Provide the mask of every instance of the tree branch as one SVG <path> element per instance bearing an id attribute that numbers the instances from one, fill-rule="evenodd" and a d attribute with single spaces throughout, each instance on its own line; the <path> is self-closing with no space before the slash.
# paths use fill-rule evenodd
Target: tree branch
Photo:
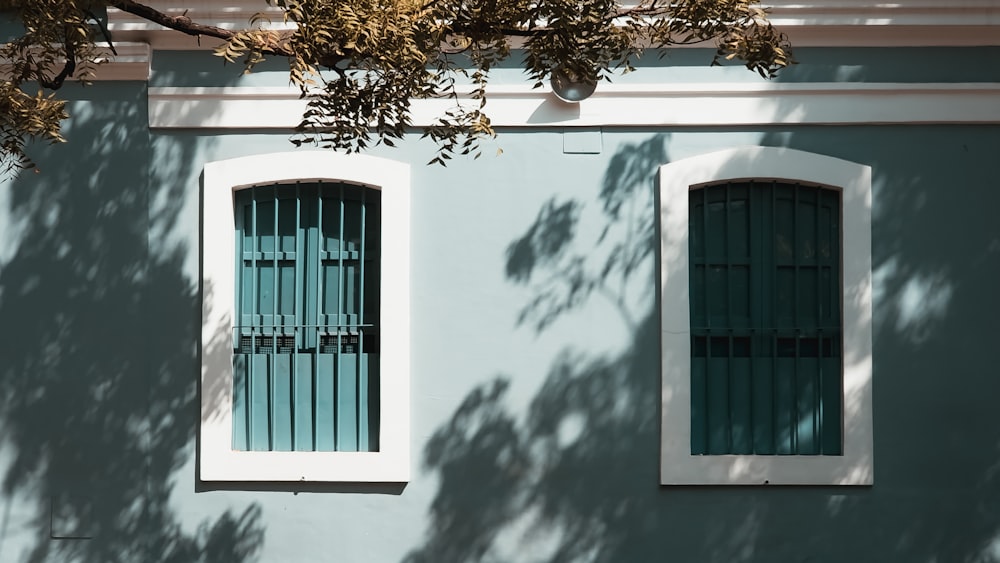
<path id="1" fill-rule="evenodd" d="M 110 49 L 115 56 L 119 54 L 115 48 L 109 33 L 105 25 L 92 11 L 85 9 L 84 12 L 87 16 L 95 22 L 105 40 L 108 44 Z"/>
<path id="2" fill-rule="evenodd" d="M 46 78 L 41 71 L 37 71 L 38 83 L 43 87 L 52 90 L 57 90 L 61 88 L 67 78 L 71 76 L 76 71 L 76 52 L 72 43 L 67 42 L 65 47 L 66 51 L 66 62 L 62 70 L 55 76 L 51 79 Z"/>
<path id="3" fill-rule="evenodd" d="M 228 40 L 236 34 L 232 31 L 214 26 L 206 25 L 195 22 L 185 15 L 177 16 L 170 16 L 150 7 L 131 0 L 115 0 L 109 3 L 116 8 L 171 29 L 193 36 L 203 35 L 224 40 Z"/>

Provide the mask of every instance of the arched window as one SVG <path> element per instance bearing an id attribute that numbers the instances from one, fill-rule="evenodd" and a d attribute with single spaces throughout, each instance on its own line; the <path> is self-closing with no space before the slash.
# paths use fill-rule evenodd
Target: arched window
<path id="1" fill-rule="evenodd" d="M 666 484 L 870 484 L 872 480 L 871 365 L 871 168 L 830 157 L 786 149 L 750 147 L 698 156 L 664 165 L 660 170 L 662 409 L 661 483 Z"/>
<path id="2" fill-rule="evenodd" d="M 366 155 L 340 155 L 325 151 L 295 151 L 243 157 L 206 164 L 203 177 L 202 264 L 203 284 L 200 478 L 207 481 L 324 481 L 403 482 L 409 479 L 409 166 Z"/>
<path id="3" fill-rule="evenodd" d="M 840 191 L 828 188 L 784 181 L 748 181 L 704 185 L 689 191 L 689 241 L 691 345 L 691 454 L 841 455 L 841 360 Z"/>

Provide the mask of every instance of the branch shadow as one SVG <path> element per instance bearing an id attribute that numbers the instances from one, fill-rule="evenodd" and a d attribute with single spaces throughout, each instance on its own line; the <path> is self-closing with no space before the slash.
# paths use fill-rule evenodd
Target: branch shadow
<path id="1" fill-rule="evenodd" d="M 873 167 L 872 235 L 875 486 L 867 492 L 829 492 L 819 525 L 853 541 L 838 546 L 827 555 L 832 560 L 964 561 L 1000 561 L 1000 473 L 1000 429 L 993 423 L 996 395 L 1000 390 L 992 350 L 1000 332 L 985 311 L 1000 311 L 1000 299 L 990 280 L 1000 279 L 1000 235 L 992 211 L 1000 202 L 994 168 L 996 125 L 867 125 L 845 128 L 804 127 L 767 130 L 761 144 L 781 146 L 836 156 Z M 846 50 L 840 60 L 833 60 L 829 51 L 807 49 L 798 54 L 802 64 L 782 80 L 809 82 L 904 82 L 917 80 L 951 82 L 988 82 L 995 79 L 995 70 L 976 69 L 976 65 L 915 66 L 913 60 L 973 60 L 984 53 L 968 48 L 936 49 Z M 759 523 L 764 531 L 789 525 L 777 502 Z"/>
<path id="2" fill-rule="evenodd" d="M 585 203 L 574 199 L 559 201 L 553 198 L 546 202 L 527 231 L 507 246 L 505 274 L 511 283 L 529 286 L 535 295 L 519 312 L 517 323 L 531 325 L 539 333 L 564 315 L 580 307 L 595 293 L 609 300 L 632 331 L 637 329 L 634 310 L 651 303 L 638 305 L 630 300 L 628 288 L 636 276 L 643 274 L 642 268 L 651 266 L 656 242 L 653 179 L 659 166 L 666 162 L 667 134 L 658 134 L 638 144 L 626 146 L 612 157 L 596 197 L 601 205 L 598 234 L 591 240 L 581 242 L 578 229 Z M 652 293 L 637 296 L 642 300 L 651 301 Z"/>
<path id="3" fill-rule="evenodd" d="M 596 295 L 606 300 L 621 317 L 628 334 L 626 347 L 621 352 L 593 353 L 565 346 L 550 365 L 543 382 L 523 415 L 507 401 L 513 376 L 502 374 L 471 391 L 449 421 L 435 432 L 424 449 L 423 467 L 440 475 L 440 488 L 431 505 L 427 540 L 403 559 L 408 563 L 450 561 L 638 561 L 655 540 L 659 412 L 658 320 L 653 313 L 656 222 L 653 202 L 656 170 L 666 159 L 666 135 L 656 135 L 640 143 L 625 146 L 613 156 L 595 195 L 599 209 L 591 211 L 581 199 L 551 200 L 544 203 L 532 225 L 507 247 L 505 270 L 509 283 L 531 287 L 535 296 L 518 313 L 516 323 L 541 333 L 563 318 L 569 318 Z"/>
<path id="4" fill-rule="evenodd" d="M 5 516 L 0 533 L 0 559 L 7 561 L 192 561 L 237 562 L 252 559 L 263 543 L 261 512 L 257 504 L 196 524 L 182 521 L 169 505 L 175 473 L 191 456 L 197 408 L 197 379 L 190 371 L 197 347 L 183 335 L 198 335 L 197 288 L 182 272 L 187 249 L 179 246 L 151 253 L 149 236 L 171 230 L 183 203 L 183 189 L 175 179 L 188 176 L 188 167 L 197 162 L 194 145 L 182 149 L 174 162 L 153 164 L 152 138 L 146 124 L 144 86 L 98 85 L 72 91 L 74 119 L 66 128 L 69 144 L 36 150 L 39 173 L 24 173 L 0 191 L 4 239 L 0 258 L 0 366 L 0 443 L 0 466 Z"/>
<path id="5" fill-rule="evenodd" d="M 408 563 L 440 561 L 651 561 L 749 562 L 754 561 L 935 561 L 984 562 L 1000 560 L 1000 428 L 994 423 L 999 386 L 992 352 L 1000 335 L 992 314 L 1000 308 L 994 280 L 1000 279 L 1000 235 L 992 212 L 1000 203 L 993 166 L 997 126 L 941 125 L 862 125 L 771 127 L 760 129 L 759 144 L 809 151 L 870 165 L 873 171 L 874 379 L 875 479 L 874 487 L 659 487 L 660 355 L 655 286 L 657 231 L 653 183 L 656 167 L 669 161 L 668 141 L 683 144 L 685 132 L 652 135 L 613 154 L 595 194 L 546 200 L 531 225 L 506 248 L 505 274 L 509 283 L 530 289 L 530 296 L 516 314 L 516 325 L 541 333 L 606 299 L 620 313 L 629 337 L 623 349 L 607 352 L 577 349 L 569 340 L 562 343 L 527 405 L 515 402 L 514 383 L 528 376 L 503 373 L 470 391 L 451 419 L 437 430 L 424 449 L 423 466 L 441 482 L 430 509 L 425 540 L 403 559 Z M 851 65 L 840 65 L 825 54 L 813 65 L 807 50 L 799 54 L 802 64 L 783 79 L 794 82 L 914 80 L 911 52 L 849 52 Z M 935 56 L 953 58 L 970 53 L 960 49 Z M 590 201 L 601 202 L 596 227 Z M 784 109 L 809 113 L 809 106 Z"/>

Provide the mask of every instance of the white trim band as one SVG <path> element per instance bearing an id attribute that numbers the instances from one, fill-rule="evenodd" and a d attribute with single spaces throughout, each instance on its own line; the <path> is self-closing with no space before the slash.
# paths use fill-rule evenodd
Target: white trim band
<path id="1" fill-rule="evenodd" d="M 150 74 L 150 64 L 151 50 L 149 45 L 145 43 L 129 42 L 115 42 L 113 51 L 107 43 L 96 43 L 102 53 L 99 57 L 99 64 L 93 69 L 94 75 L 86 78 L 91 81 L 148 81 Z M 9 69 L 9 63 L 0 62 L 0 69 Z"/>
<path id="2" fill-rule="evenodd" d="M 761 82 L 740 84 L 602 84 L 593 96 L 575 105 L 559 102 L 548 88 L 531 89 L 528 85 L 489 88 L 487 110 L 494 126 L 541 127 L 564 126 L 737 126 L 760 125 L 1000 123 L 1000 83 L 791 83 Z M 205 87 L 166 87 L 149 89 L 149 124 L 151 128 L 292 129 L 299 123 L 305 105 L 294 88 Z M 416 100 L 413 105 L 413 126 L 428 126 L 455 103 L 449 100 Z"/>
<path id="3" fill-rule="evenodd" d="M 1000 3 L 996 0 L 904 0 L 876 3 L 865 0 L 772 0 L 763 2 L 770 10 L 770 20 L 790 37 L 796 46 L 969 46 L 1000 45 Z M 157 8 L 169 15 L 186 15 L 194 21 L 227 29 L 245 29 L 251 17 L 261 11 L 272 19 L 270 28 L 288 28 L 280 10 L 256 5 L 234 6 L 233 0 L 166 0 L 157 3 Z M 208 49 L 220 44 L 216 39 L 186 35 L 113 8 L 109 8 L 109 28 L 116 40 L 149 42 L 157 49 Z M 638 2 L 627 0 L 622 4 L 633 5 Z"/>

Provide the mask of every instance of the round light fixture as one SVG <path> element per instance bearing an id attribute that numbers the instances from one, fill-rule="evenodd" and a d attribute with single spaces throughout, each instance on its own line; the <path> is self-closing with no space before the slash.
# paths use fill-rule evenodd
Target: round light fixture
<path id="1" fill-rule="evenodd" d="M 557 67 L 552 70 L 550 82 L 553 92 L 558 98 L 564 102 L 571 103 L 578 103 L 593 94 L 596 89 L 597 80 L 586 80 L 581 78 L 575 73 L 571 73 L 562 67 Z"/>

